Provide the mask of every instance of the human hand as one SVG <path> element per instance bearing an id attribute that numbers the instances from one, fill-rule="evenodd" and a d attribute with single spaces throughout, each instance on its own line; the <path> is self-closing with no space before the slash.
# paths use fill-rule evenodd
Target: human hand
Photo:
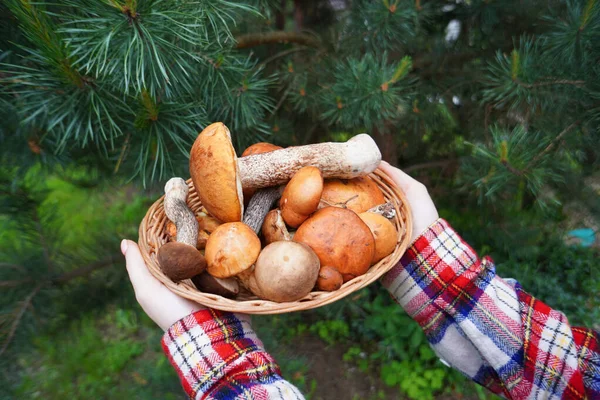
<path id="1" fill-rule="evenodd" d="M 176 322 L 186 316 L 196 311 L 206 309 L 203 306 L 179 296 L 172 292 L 150 273 L 142 257 L 138 246 L 135 242 L 124 239 L 121 243 L 121 251 L 126 259 L 126 265 L 130 280 L 135 291 L 136 299 L 146 314 L 158 325 L 165 331 Z"/>
<path id="2" fill-rule="evenodd" d="M 412 211 L 413 223 L 413 227 L 411 235 L 411 243 L 432 224 L 439 218 L 437 210 L 425 186 L 399 169 L 392 166 L 388 163 L 382 160 L 380 167 L 403 191 L 408 201 Z"/>

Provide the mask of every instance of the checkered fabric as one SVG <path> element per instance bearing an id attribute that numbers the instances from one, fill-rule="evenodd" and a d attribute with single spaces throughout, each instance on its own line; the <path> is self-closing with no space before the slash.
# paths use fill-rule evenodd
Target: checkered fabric
<path id="1" fill-rule="evenodd" d="M 193 399 L 246 399 L 250 400 L 295 399 L 303 399 L 302 394 L 290 383 L 282 379 L 278 366 L 272 358 L 263 348 L 262 344 L 253 331 L 247 316 L 211 310 L 202 310 L 183 318 L 168 329 L 162 340 L 163 349 L 179 376 L 185 392 Z"/>
<path id="2" fill-rule="evenodd" d="M 476 254 L 445 221 L 440 219 L 415 241 L 397 265 L 381 280 L 395 299 L 423 328 L 434 350 L 442 360 L 493 392 L 512 399 L 600 399 L 600 335 L 590 329 L 571 327 L 564 315 L 524 292 L 516 281 L 497 277 L 492 259 L 479 259 Z M 303 399 L 297 388 L 281 378 L 279 369 L 252 330 L 247 316 L 205 309 L 190 315 L 174 324 L 165 334 L 162 342 L 163 348 L 179 375 L 185 391 L 193 399 Z"/>
<path id="3" fill-rule="evenodd" d="M 444 220 L 440 219 L 416 240 L 397 265 L 381 280 L 396 301 L 422 326 L 434 350 L 444 362 L 456 368 L 470 378 L 498 394 L 511 399 L 600 399 L 600 335 L 590 329 L 571 327 L 564 315 L 523 291 L 516 281 L 502 279 L 496 275 L 495 266 L 490 258 L 479 259 L 476 254 Z"/>

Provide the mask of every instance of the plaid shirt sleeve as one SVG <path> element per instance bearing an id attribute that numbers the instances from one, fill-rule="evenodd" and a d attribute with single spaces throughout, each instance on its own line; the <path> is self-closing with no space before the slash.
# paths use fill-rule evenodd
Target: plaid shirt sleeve
<path id="1" fill-rule="evenodd" d="M 193 399 L 242 399 L 247 400 L 304 399 L 298 389 L 281 377 L 279 368 L 273 359 L 263 348 L 262 344 L 252 329 L 247 316 L 208 309 L 195 312 L 182 319 L 169 328 L 162 339 L 162 347 L 178 374 L 185 392 Z"/>
<path id="2" fill-rule="evenodd" d="M 511 399 L 600 399 L 600 335 L 590 329 L 571 327 L 563 314 L 526 293 L 516 281 L 502 279 L 496 275 L 495 266 L 490 258 L 479 259 L 476 254 L 444 220 L 440 219 L 435 223 L 412 244 L 397 266 L 383 278 L 383 283 L 398 303 L 420 324 L 437 355 L 445 362 L 493 392 Z"/>

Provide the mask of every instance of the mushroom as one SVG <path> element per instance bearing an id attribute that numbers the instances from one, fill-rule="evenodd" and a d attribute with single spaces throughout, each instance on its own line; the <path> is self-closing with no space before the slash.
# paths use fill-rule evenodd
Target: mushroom
<path id="1" fill-rule="evenodd" d="M 264 142 L 260 142 L 252 145 L 245 149 L 242 154 L 242 157 L 246 157 L 246 156 L 265 153 L 270 152 L 276 150 L 282 149 L 282 147 L 270 143 Z M 247 205 L 249 201 L 256 191 L 256 188 L 244 188 L 243 190 L 244 204 Z"/>
<path id="2" fill-rule="evenodd" d="M 261 298 L 264 297 L 260 291 L 258 287 L 254 273 L 254 266 L 245 270 L 236 276 L 245 288 L 249 290 L 253 294 Z"/>
<path id="3" fill-rule="evenodd" d="M 341 287 L 343 283 L 343 279 L 342 275 L 336 268 L 329 266 L 321 266 L 316 284 L 316 289 L 324 291 L 333 291 L 337 290 Z"/>
<path id="4" fill-rule="evenodd" d="M 203 223 L 205 223 L 204 219 L 208 218 L 218 222 L 217 220 L 211 217 L 207 216 L 203 217 L 201 216 L 197 216 L 196 219 L 198 221 L 199 227 L 198 235 L 197 239 L 196 248 L 200 250 L 205 248 L 206 242 L 209 236 L 209 233 L 215 229 L 211 227 L 211 230 L 204 229 Z M 168 221 L 166 225 L 166 231 L 170 241 L 176 241 L 177 230 L 176 226 L 172 221 Z"/>
<path id="5" fill-rule="evenodd" d="M 268 300 L 279 302 L 296 301 L 307 295 L 315 285 L 318 276 L 320 263 L 318 257 L 307 245 L 290 241 L 278 241 L 267 245 L 260 254 L 256 262 L 253 274 L 261 297 Z"/>
<path id="6" fill-rule="evenodd" d="M 234 276 L 251 267 L 256 260 L 260 252 L 261 246 L 260 240 L 254 231 L 245 224 L 240 222 L 234 222 L 232 223 L 226 223 L 218 227 L 210 236 L 207 242 L 205 250 L 205 255 L 208 266 L 207 270 L 213 276 L 219 278 L 226 278 Z"/>
<path id="7" fill-rule="evenodd" d="M 196 248 L 198 233 L 198 223 L 192 211 L 187 205 L 186 200 L 189 189 L 184 180 L 180 178 L 172 178 L 165 184 L 165 189 L 164 208 L 166 216 L 176 224 L 176 242 L 170 242 L 163 245 L 159 248 L 157 255 L 158 262 L 162 270 L 169 278 L 175 282 L 190 278 L 203 272 L 206 268 L 206 260 Z"/>
<path id="8" fill-rule="evenodd" d="M 360 177 L 348 180 L 344 179 L 330 179 L 325 181 L 322 194 L 322 207 L 331 206 L 338 206 L 349 209 L 357 213 L 362 213 L 380 204 L 385 203 L 384 195 L 374 181 L 367 176 Z"/>
<path id="9" fill-rule="evenodd" d="M 301 167 L 311 165 L 317 167 L 325 178 L 335 177 L 348 179 L 367 174 L 375 170 L 380 163 L 381 154 L 372 138 L 365 134 L 357 135 L 345 143 L 324 143 L 286 148 L 265 153 L 246 156 L 238 159 L 231 143 L 230 132 L 223 123 L 219 122 L 210 125 L 201 132 L 192 146 L 190 157 L 190 173 L 199 197 L 202 203 L 211 215 L 224 222 L 242 221 L 243 209 L 242 188 L 263 188 L 280 185 L 288 181 Z"/>
<path id="10" fill-rule="evenodd" d="M 375 240 L 375 252 L 373 260 L 373 264 L 384 258 L 393 252 L 397 244 L 397 231 L 393 223 L 383 216 L 382 215 L 370 212 L 365 212 L 358 215 L 369 228 Z"/>
<path id="11" fill-rule="evenodd" d="M 287 241 L 291 240 L 291 236 L 285 224 L 281 214 L 281 210 L 277 209 L 269 211 L 266 216 L 263 223 L 262 228 L 262 234 L 266 244 L 269 244 L 276 241 Z"/>
<path id="12" fill-rule="evenodd" d="M 319 204 L 323 187 L 323 178 L 319 168 L 308 166 L 299 170 L 292 178 L 286 186 L 281 197 L 280 204 L 281 214 L 286 224 L 294 228 L 299 227 L 312 213 L 316 211 Z"/>
<path id="13" fill-rule="evenodd" d="M 304 243 L 311 247 L 320 259 L 321 264 L 337 268 L 344 278 L 344 282 L 363 274 L 369 269 L 375 252 L 375 241 L 368 226 L 361 220 L 355 212 L 347 209 L 336 207 L 326 207 L 316 212 L 299 227 L 294 236 L 293 241 Z"/>
<path id="14" fill-rule="evenodd" d="M 207 272 L 205 272 L 192 278 L 192 281 L 197 288 L 202 292 L 215 294 L 227 298 L 234 298 L 239 292 L 239 284 L 235 278 L 228 278 L 222 279 L 214 277 Z"/>

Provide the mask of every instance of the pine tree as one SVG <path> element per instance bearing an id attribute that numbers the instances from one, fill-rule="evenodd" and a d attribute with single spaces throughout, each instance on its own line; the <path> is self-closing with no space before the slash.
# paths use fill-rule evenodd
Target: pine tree
<path id="1" fill-rule="evenodd" d="M 325 140 L 344 140 L 361 131 L 374 136 L 385 158 L 424 180 L 447 215 L 465 215 L 482 223 L 462 223 L 477 232 L 483 225 L 505 251 L 521 246 L 521 237 L 539 226 L 544 235 L 557 234 L 562 205 L 574 200 L 588 210 L 595 225 L 600 209 L 597 194 L 590 188 L 589 179 L 599 167 L 600 143 L 600 5 L 596 0 L 516 1 L 336 0 L 306 1 L 60 0 L 52 1 L 8 0 L 0 8 L 3 21 L 0 61 L 0 157 L 2 161 L 2 224 L 22 232 L 28 245 L 6 239 L 1 243 L 3 255 L 0 286 L 10 292 L 0 304 L 7 314 L 0 339 L 1 353 L 14 338 L 13 331 L 20 325 L 39 298 L 56 295 L 56 284 L 82 268 L 101 266 L 100 244 L 88 242 L 80 255 L 59 251 L 62 236 L 45 235 L 54 225 L 37 215 L 46 198 L 32 179 L 59 176 L 78 190 L 94 193 L 119 187 L 128 182 L 154 189 L 172 175 L 187 176 L 187 154 L 197 132 L 212 121 L 223 120 L 230 128 L 238 151 L 261 139 L 283 145 L 296 145 Z M 20 285 L 32 274 L 40 277 L 37 284 Z M 116 248 L 115 238 L 104 244 Z"/>

